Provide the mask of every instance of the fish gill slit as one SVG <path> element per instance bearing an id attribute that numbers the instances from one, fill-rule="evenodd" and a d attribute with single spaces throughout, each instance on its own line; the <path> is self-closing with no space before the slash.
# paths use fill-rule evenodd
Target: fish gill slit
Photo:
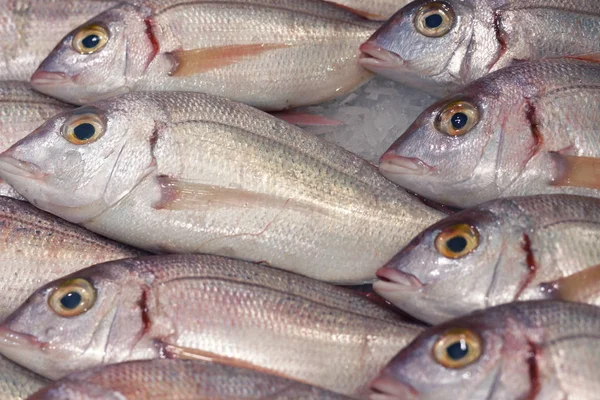
<path id="1" fill-rule="evenodd" d="M 500 49 L 497 56 L 488 66 L 488 71 L 490 71 L 506 52 L 508 47 L 505 33 L 502 29 L 502 19 L 501 15 L 499 11 L 495 11 L 493 17 L 493 27 L 495 34 L 496 39 L 499 45 L 500 45 Z"/>
<path id="2" fill-rule="evenodd" d="M 151 320 L 149 316 L 148 309 L 148 292 L 149 288 L 145 285 L 142 289 L 142 293 L 138 304 L 140 308 L 141 314 L 141 318 L 143 329 L 141 333 L 141 337 L 145 336 L 150 330 L 151 324 Z"/>
<path id="3" fill-rule="evenodd" d="M 539 152 L 542 146 L 543 142 L 543 137 L 540 131 L 536 116 L 537 111 L 535 105 L 530 101 L 532 100 L 525 98 L 525 112 L 526 118 L 529 123 L 532 136 L 534 140 L 534 143 L 531 149 L 530 157 L 532 157 Z"/>
<path id="4" fill-rule="evenodd" d="M 538 354 L 539 350 L 535 343 L 528 341 L 528 355 L 527 359 L 528 369 L 528 373 L 530 381 L 530 388 L 529 392 L 525 398 L 527 400 L 533 400 L 537 397 L 541 390 L 541 385 L 539 377 L 539 369 L 537 359 Z"/>
<path id="5" fill-rule="evenodd" d="M 152 52 L 147 59 L 146 64 L 144 70 L 148 70 L 147 69 L 151 63 L 160 52 L 160 45 L 156 36 L 154 32 L 154 28 L 155 24 L 153 17 L 149 17 L 144 19 L 144 21 L 146 28 L 145 32 L 148 39 L 152 46 Z"/>
<path id="6" fill-rule="evenodd" d="M 531 241 L 529 235 L 525 232 L 522 239 L 521 246 L 526 255 L 527 274 L 523 280 L 523 282 L 513 300 L 517 300 L 521 295 L 524 290 L 529 286 L 534 279 L 536 275 L 537 271 L 537 264 L 531 245 Z"/>

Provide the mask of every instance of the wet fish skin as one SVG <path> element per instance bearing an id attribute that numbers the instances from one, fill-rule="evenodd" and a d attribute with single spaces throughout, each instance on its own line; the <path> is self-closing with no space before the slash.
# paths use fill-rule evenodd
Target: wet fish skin
<path id="1" fill-rule="evenodd" d="M 600 311 L 598 307 L 585 304 L 546 300 L 539 301 L 510 303 L 473 313 L 427 330 L 396 356 L 373 382 L 371 386 L 381 393 L 370 396 L 372 400 L 395 399 L 446 399 L 450 390 L 453 398 L 462 400 L 535 398 L 540 400 L 579 399 L 586 400 L 595 398 L 600 388 L 595 372 L 600 363 L 600 355 L 597 332 L 600 327 Z M 480 337 L 482 346 L 481 356 L 475 362 L 458 369 L 446 368 L 436 362 L 431 352 L 435 342 L 453 329 L 469 330 Z"/>
<path id="2" fill-rule="evenodd" d="M 384 21 L 390 18 L 400 9 L 410 2 L 410 0 L 325 0 L 330 2 L 349 9 L 358 14 L 370 19 L 380 21 Z"/>
<path id="3" fill-rule="evenodd" d="M 573 293 L 566 293 L 565 289 L 573 286 L 570 282 L 580 271 L 591 270 L 600 263 L 600 250 L 597 245 L 600 235 L 600 199 L 568 195 L 542 195 L 529 197 L 499 199 L 462 211 L 435 224 L 421 233 L 377 273 L 383 279 L 373 284 L 376 292 L 413 316 L 431 323 L 439 323 L 475 310 L 514 301 L 518 301 L 555 298 L 556 292 L 548 287 L 563 287 L 562 300 L 576 300 L 568 297 L 578 294 L 577 300 L 600 306 L 598 291 L 587 292 L 584 284 L 578 281 Z M 474 228 L 478 235 L 478 245 L 465 256 L 454 259 L 445 256 L 436 249 L 435 240 L 442 234 L 461 224 L 466 224 Z M 596 287 L 596 280 L 590 274 L 587 285 Z"/>
<path id="4" fill-rule="evenodd" d="M 32 372 L 27 370 L 11 361 L 5 358 L 0 356 L 0 397 L 4 400 L 25 400 L 32 394 L 39 390 L 50 382 L 50 381 Z"/>
<path id="5" fill-rule="evenodd" d="M 58 41 L 72 29 L 97 14 L 119 3 L 119 1 L 99 0 L 46 0 L 42 1 L 32 0 L 3 0 L 0 4 L 0 36 L 3 40 L 0 44 L 0 80 L 13 80 L 28 81 L 36 69 L 52 50 Z"/>
<path id="6" fill-rule="evenodd" d="M 470 207 L 496 198 L 542 194 L 564 193 L 598 197 L 600 193 L 597 187 L 573 186 L 574 179 L 594 175 L 594 169 L 573 168 L 570 172 L 565 167 L 569 158 L 579 159 L 590 157 L 592 161 L 600 157 L 600 137 L 597 132 L 600 98 L 600 64 L 576 60 L 551 59 L 543 61 L 526 62 L 498 71 L 469 85 L 462 90 L 438 102 L 427 109 L 381 158 L 380 167 L 382 174 L 398 184 L 425 197 L 447 204 L 463 208 Z M 459 136 L 451 136 L 437 129 L 436 119 L 456 102 L 468 102 L 474 105 L 480 115 L 472 129 Z"/>
<path id="7" fill-rule="evenodd" d="M 39 91 L 76 104 L 83 104 L 134 91 L 194 91 L 224 96 L 266 110 L 278 110 L 318 103 L 350 92 L 372 78 L 373 74 L 358 65 L 358 46 L 380 25 L 321 0 L 251 0 L 190 2 L 182 0 L 156 1 L 152 0 L 136 5 L 126 4 L 115 7 L 93 18 L 81 27 L 96 24 L 107 28 L 109 38 L 105 47 L 93 54 L 80 54 L 72 45 L 79 28 L 68 34 L 42 64 L 32 79 L 32 85 Z"/>
<path id="8" fill-rule="evenodd" d="M 409 4 L 387 21 L 361 48 L 364 54 L 359 62 L 366 68 L 386 77 L 421 88 L 435 94 L 443 95 L 475 80 L 518 61 L 567 56 L 600 55 L 600 43 L 595 39 L 600 33 L 600 16 L 596 0 L 554 0 L 550 1 L 534 0 L 446 0 L 442 2 L 431 0 L 417 0 Z M 448 33 L 439 37 L 429 37 L 422 34 L 415 28 L 415 17 L 419 15 L 419 10 L 442 3 L 454 11 L 453 26 Z"/>
<path id="9" fill-rule="evenodd" d="M 129 362 L 97 368 L 74 374 L 45 388 L 27 400 L 91 400 L 103 395 L 102 399 L 138 400 L 157 398 L 176 398 L 180 400 L 207 400 L 216 398 L 226 400 L 249 399 L 298 400 L 344 400 L 348 397 L 273 375 L 266 374 L 255 370 L 233 367 L 215 363 L 187 360 L 152 360 Z"/>
<path id="10" fill-rule="evenodd" d="M 133 93 L 57 116 L 0 157 L 0 175 L 36 206 L 112 239 L 154 252 L 167 253 L 208 253 L 259 262 L 322 280 L 347 284 L 359 284 L 374 280 L 376 271 L 418 232 L 441 218 L 443 214 L 426 206 L 381 176 L 373 166 L 355 155 L 255 109 L 214 96 L 190 93 Z M 67 119 L 88 111 L 106 121 L 107 130 L 98 140 L 87 145 L 72 145 L 60 132 Z"/>
<path id="11" fill-rule="evenodd" d="M 351 291 L 278 270 L 236 260 L 204 255 L 169 255 L 125 260 L 97 265 L 42 287 L 0 327 L 0 353 L 55 380 L 75 371 L 106 364 L 163 357 L 206 357 L 240 365 L 251 365 L 343 394 L 365 396 L 368 382 L 395 353 L 421 331 L 421 327 L 404 322 L 398 314 L 375 304 Z M 57 287 L 73 279 L 85 279 L 93 284 L 97 298 L 87 311 L 75 317 L 63 318 L 53 312 L 47 301 Z M 331 368 L 332 360 L 345 368 Z"/>
<path id="12" fill-rule="evenodd" d="M 1 273 L 4 278 L 0 282 L 0 320 L 4 319 L 26 300 L 37 288 L 49 282 L 93 264 L 122 258 L 140 256 L 147 253 L 103 238 L 80 227 L 37 209 L 26 202 L 0 196 L 0 257 Z"/>

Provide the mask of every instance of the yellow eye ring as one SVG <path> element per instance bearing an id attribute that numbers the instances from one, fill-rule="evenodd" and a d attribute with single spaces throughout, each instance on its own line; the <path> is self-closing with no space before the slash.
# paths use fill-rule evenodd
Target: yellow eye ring
<path id="1" fill-rule="evenodd" d="M 80 315 L 86 312 L 95 305 L 96 297 L 96 291 L 92 284 L 85 279 L 77 278 L 65 282 L 51 294 L 48 300 L 48 304 L 53 311 L 60 316 L 65 317 L 72 317 Z"/>
<path id="2" fill-rule="evenodd" d="M 455 14 L 452 8 L 447 4 L 443 2 L 433 2 L 424 6 L 416 12 L 414 21 L 415 29 L 424 36 L 431 37 L 441 37 L 447 34 L 452 29 L 455 19 Z"/>
<path id="3" fill-rule="evenodd" d="M 74 115 L 65 122 L 63 126 L 63 136 L 71 143 L 77 145 L 82 145 L 94 142 L 100 138 L 105 133 L 105 121 L 96 114 L 92 112 L 77 114 Z"/>
<path id="4" fill-rule="evenodd" d="M 447 104 L 438 115 L 435 122 L 435 126 L 437 130 L 450 136 L 458 136 L 463 135 L 469 131 L 479 122 L 480 116 L 477 107 L 466 101 L 457 101 Z"/>
<path id="5" fill-rule="evenodd" d="M 435 240 L 435 246 L 437 251 L 446 258 L 455 259 L 463 257 L 475 250 L 479 244 L 479 235 L 476 229 L 468 224 L 463 223 L 450 226 L 441 231 L 437 236 Z"/>
<path id="6" fill-rule="evenodd" d="M 76 32 L 73 38 L 72 45 L 75 50 L 82 54 L 92 54 L 102 49 L 108 43 L 109 37 L 109 33 L 107 29 L 100 25 L 90 25 L 81 28 Z"/>
<path id="7" fill-rule="evenodd" d="M 482 340 L 479 335 L 472 331 L 467 329 L 451 329 L 443 334 L 434 345 L 433 350 L 433 356 L 436 362 L 447 368 L 454 369 L 458 369 L 463 368 L 477 361 L 481 355 L 483 345 Z"/>

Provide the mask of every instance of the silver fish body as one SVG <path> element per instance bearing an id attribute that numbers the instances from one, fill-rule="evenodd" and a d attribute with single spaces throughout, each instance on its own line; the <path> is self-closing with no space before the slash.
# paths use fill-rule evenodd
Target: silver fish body
<path id="1" fill-rule="evenodd" d="M 0 397 L 4 400 L 24 400 L 50 382 L 48 380 L 24 368 L 5 358 L 0 356 Z"/>
<path id="2" fill-rule="evenodd" d="M 351 10 L 351 11 L 365 17 L 373 20 L 384 21 L 388 19 L 392 16 L 399 10 L 412 0 L 325 0 Z"/>
<path id="3" fill-rule="evenodd" d="M 0 282 L 0 320 L 4 319 L 20 305 L 39 287 L 58 278 L 97 263 L 123 258 L 140 256 L 147 253 L 109 240 L 37 209 L 26 202 L 0 196 L 0 271 L 3 278 Z"/>
<path id="4" fill-rule="evenodd" d="M 595 272 L 600 264 L 600 199 L 567 195 L 541 195 L 537 196 L 495 200 L 455 214 L 435 224 L 420 234 L 385 266 L 377 272 L 381 280 L 373 284 L 376 292 L 417 318 L 434 324 L 477 310 L 513 301 L 559 298 L 563 300 L 582 301 L 600 306 L 600 291 L 586 289 L 600 287 L 599 280 Z"/>
<path id="5" fill-rule="evenodd" d="M 386 77 L 422 88 L 436 94 L 445 94 L 487 74 L 505 67 L 517 60 L 535 60 L 544 58 L 570 56 L 582 56 L 600 60 L 600 44 L 596 39 L 600 33 L 600 15 L 597 0 L 554 0 L 550 1 L 534 0 L 418 0 L 409 4 L 392 17 L 361 47 L 363 54 L 361 65 Z"/>
<path id="6" fill-rule="evenodd" d="M 598 175 L 595 171 L 600 155 L 600 138 L 597 127 L 600 122 L 600 63 L 560 59 L 550 59 L 542 61 L 523 62 L 488 75 L 427 109 L 381 158 L 379 171 L 398 184 L 423 196 L 443 203 L 464 208 L 501 197 L 564 193 L 599 197 L 600 193 Z"/>
<path id="7" fill-rule="evenodd" d="M 380 24 L 366 20 L 346 10 L 321 0 L 261 0 L 211 1 L 157 0 L 135 5 L 123 4 L 97 16 L 67 35 L 42 64 L 32 79 L 32 85 L 39 91 L 76 104 L 82 104 L 133 91 L 194 91 L 219 95 L 267 110 L 277 110 L 322 102 L 353 90 L 370 79 L 374 75 L 358 65 L 358 47 Z M 98 44 L 83 42 L 88 37 L 101 38 Z"/>
<path id="8" fill-rule="evenodd" d="M 597 333 L 600 328 L 600 308 L 586 304 L 557 301 L 533 301 L 506 304 L 468 315 L 429 329 L 424 332 L 396 356 L 373 382 L 372 386 L 378 393 L 371 396 L 372 400 L 415 399 L 439 400 L 448 399 L 448 392 L 456 400 L 519 399 L 558 400 L 565 399 L 591 400 L 597 398 L 600 387 L 596 372 L 600 365 L 600 347 Z"/>
<path id="9" fill-rule="evenodd" d="M 0 36 L 2 40 L 0 44 L 0 80 L 13 80 L 28 81 L 33 73 L 61 39 L 72 29 L 97 14 L 119 3 L 119 1 L 99 0 L 3 0 L 0 4 Z"/>
<path id="10" fill-rule="evenodd" d="M 52 384 L 32 396 L 27 400 L 94 400 L 100 397 L 104 400 L 133 400 L 156 399 L 198 400 L 210 400 L 214 399 L 229 400 L 247 399 L 292 400 L 348 400 L 348 397 L 274 375 L 263 373 L 256 370 L 233 367 L 215 363 L 187 360 L 151 360 L 129 362 L 91 369 L 80 373 L 73 374 L 58 382 Z"/>
<path id="11" fill-rule="evenodd" d="M 127 361 L 160 358 L 200 358 L 256 367 L 343 394 L 365 396 L 369 381 L 394 354 L 422 330 L 419 326 L 406 323 L 396 313 L 375 304 L 351 291 L 278 270 L 236 260 L 204 255 L 170 255 L 125 260 L 97 265 L 42 287 L 0 327 L 0 352 L 23 365 L 53 379 L 90 367 Z M 68 298 L 76 293 L 80 301 L 73 307 Z M 331 368 L 332 363 L 343 367 Z"/>
<path id="12" fill-rule="evenodd" d="M 135 93 L 97 103 L 56 117 L 0 157 L 0 175 L 21 194 L 39 207 L 112 239 L 154 252 L 214 254 L 260 262 L 318 279 L 351 284 L 374 280 L 376 270 L 422 229 L 441 218 L 443 214 L 426 206 L 381 176 L 373 166 L 356 156 L 282 121 L 244 105 L 208 95 L 188 93 Z M 73 130 L 89 120 L 95 124 L 97 135 L 88 143 L 73 143 Z"/>

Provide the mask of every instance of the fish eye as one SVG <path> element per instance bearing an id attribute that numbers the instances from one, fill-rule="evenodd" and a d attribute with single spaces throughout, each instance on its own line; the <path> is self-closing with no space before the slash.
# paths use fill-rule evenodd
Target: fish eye
<path id="1" fill-rule="evenodd" d="M 92 54 L 102 49 L 107 43 L 109 39 L 109 33 L 107 29 L 99 25 L 89 25 L 78 30 L 73 39 L 72 45 L 75 50 L 82 54 Z"/>
<path id="2" fill-rule="evenodd" d="M 75 114 L 64 123 L 63 128 L 63 135 L 71 144 L 81 145 L 94 142 L 100 138 L 105 132 L 105 122 L 96 113 L 85 113 L 81 114 Z"/>
<path id="3" fill-rule="evenodd" d="M 437 251 L 446 258 L 455 259 L 460 258 L 470 253 L 478 247 L 479 243 L 479 235 L 475 228 L 465 223 L 461 224 L 453 225 L 442 230 L 437 236 L 435 240 L 435 246 Z"/>
<path id="4" fill-rule="evenodd" d="M 464 134 L 471 130 L 479 121 L 479 111 L 473 104 L 465 101 L 457 101 L 446 105 L 438 115 L 435 122 L 435 126 L 437 130 L 450 136 L 459 136 Z"/>
<path id="5" fill-rule="evenodd" d="M 95 304 L 96 298 L 96 290 L 90 282 L 82 278 L 77 278 L 65 282 L 52 293 L 49 298 L 48 303 L 51 309 L 60 316 L 65 317 L 72 317 L 80 315 L 88 311 Z"/>
<path id="6" fill-rule="evenodd" d="M 441 37 L 447 34 L 451 29 L 454 23 L 455 15 L 450 5 L 442 2 L 432 2 L 422 7 L 416 14 L 414 22 L 416 30 L 423 35 L 429 37 Z"/>
<path id="7" fill-rule="evenodd" d="M 438 339 L 433 348 L 433 356 L 436 362 L 447 368 L 456 369 L 465 367 L 477 361 L 481 355 L 482 349 L 482 339 L 474 332 L 467 329 L 453 329 L 446 332 Z"/>

